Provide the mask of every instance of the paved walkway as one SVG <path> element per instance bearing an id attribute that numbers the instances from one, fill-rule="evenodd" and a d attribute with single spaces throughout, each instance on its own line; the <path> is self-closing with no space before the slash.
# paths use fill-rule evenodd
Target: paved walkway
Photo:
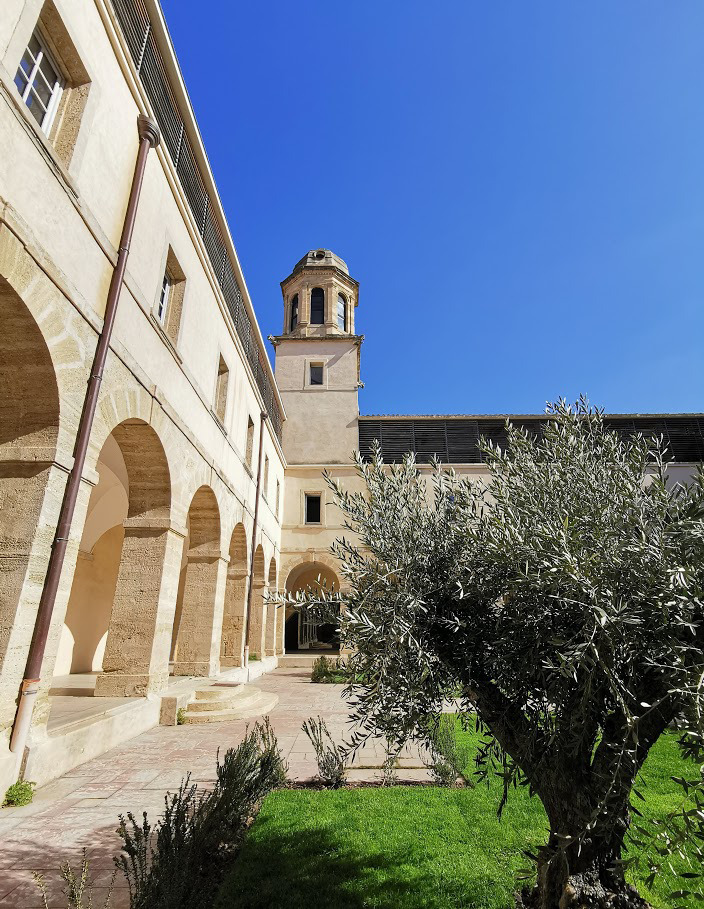
<path id="1" fill-rule="evenodd" d="M 51 894 L 60 894 L 59 865 L 68 859 L 74 867 L 79 867 L 84 846 L 87 850 L 90 872 L 97 889 L 94 896 L 94 909 L 102 909 L 102 898 L 113 871 L 113 856 L 120 851 L 120 841 L 116 832 L 118 815 L 132 811 L 139 820 L 145 810 L 154 821 L 163 809 L 165 793 L 175 790 L 189 771 L 193 782 L 208 785 L 213 782 L 216 753 L 239 743 L 250 720 L 198 725 L 154 728 L 74 770 L 37 791 L 31 806 L 0 809 L 0 909 L 42 909 L 43 903 L 31 872 L 41 872 Z M 308 670 L 280 669 L 255 681 L 256 687 L 279 694 L 279 703 L 270 715 L 280 746 L 288 761 L 290 779 L 307 780 L 316 774 L 315 756 L 300 724 L 309 716 L 323 716 L 333 737 L 340 742 L 347 729 L 347 708 L 341 698 L 342 685 L 311 684 Z M 377 778 L 385 753 L 380 743 L 371 744 L 359 753 L 348 775 L 353 780 Z M 410 750 L 399 757 L 399 781 L 428 778 L 418 754 Z M 120 875 L 113 901 L 114 909 L 129 906 L 124 882 Z M 66 902 L 54 896 L 49 905 L 65 908 Z"/>

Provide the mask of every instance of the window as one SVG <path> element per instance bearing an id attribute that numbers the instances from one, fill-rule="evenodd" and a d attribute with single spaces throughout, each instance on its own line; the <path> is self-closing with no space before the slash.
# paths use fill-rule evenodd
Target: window
<path id="1" fill-rule="evenodd" d="M 347 332 L 347 308 L 345 296 L 338 293 L 337 310 L 337 321 L 338 327 L 342 332 Z"/>
<path id="2" fill-rule="evenodd" d="M 275 511 L 275 515 L 278 520 L 279 515 L 280 501 L 280 483 L 278 479 L 276 482 Z"/>
<path id="3" fill-rule="evenodd" d="M 157 317 L 162 326 L 165 322 L 167 310 L 172 287 L 172 282 L 168 273 L 165 273 L 163 278 L 159 301 L 157 309 Z"/>
<path id="4" fill-rule="evenodd" d="M 185 277 L 171 247 L 169 246 L 164 274 L 162 280 L 155 309 L 155 316 L 174 345 L 177 341 L 185 291 Z"/>
<path id="5" fill-rule="evenodd" d="M 292 299 L 291 303 L 290 322 L 290 332 L 294 331 L 298 323 L 298 314 L 299 304 L 298 293 Z"/>
<path id="6" fill-rule="evenodd" d="M 321 524 L 321 494 L 305 494 L 305 524 Z"/>
<path id="7" fill-rule="evenodd" d="M 22 99 L 38 126 L 52 145 L 56 155 L 65 167 L 69 168 L 75 152 L 80 156 L 85 149 L 85 141 L 79 142 L 79 133 L 91 86 L 91 79 L 63 22 L 54 0 L 34 4 L 43 8 L 33 34 L 16 70 L 15 85 Z"/>
<path id="8" fill-rule="evenodd" d="M 224 360 L 220 355 L 216 381 L 215 404 L 215 412 L 221 423 L 224 424 L 226 411 L 227 393 L 229 378 L 229 370 Z"/>
<path id="9" fill-rule="evenodd" d="M 323 364 L 310 364 L 310 385 L 323 386 L 323 371 L 324 367 Z"/>
<path id="10" fill-rule="evenodd" d="M 246 462 L 250 469 L 252 465 L 253 451 L 254 427 L 254 423 L 250 416 L 248 418 L 246 440 Z"/>
<path id="11" fill-rule="evenodd" d="M 43 131 L 48 134 L 58 107 L 64 85 L 64 81 L 57 66 L 53 61 L 39 33 L 35 31 L 21 60 L 14 80 L 24 102 Z"/>
<path id="12" fill-rule="evenodd" d="M 325 298 L 324 289 L 317 287 L 312 289 L 311 296 L 311 314 L 310 323 L 316 325 L 324 324 L 324 308 Z"/>
<path id="13" fill-rule="evenodd" d="M 267 455 L 265 455 L 264 462 L 263 492 L 264 497 L 268 499 L 269 477 L 269 459 Z"/>

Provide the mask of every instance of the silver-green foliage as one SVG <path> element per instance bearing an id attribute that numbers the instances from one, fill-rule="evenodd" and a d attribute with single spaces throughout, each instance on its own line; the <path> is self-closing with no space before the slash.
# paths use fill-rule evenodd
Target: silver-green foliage
<path id="1" fill-rule="evenodd" d="M 186 776 L 177 792 L 166 795 L 164 812 L 155 823 L 151 824 L 145 811 L 140 824 L 131 813 L 120 817 L 119 832 L 123 841 L 122 853 L 115 863 L 128 880 L 131 909 L 210 909 L 226 861 L 239 846 L 261 799 L 285 781 L 286 769 L 268 718 L 262 723 L 257 723 L 236 748 L 228 749 L 216 766 L 216 778 L 211 791 L 200 791 Z"/>
<path id="2" fill-rule="evenodd" d="M 68 861 L 60 865 L 60 874 L 64 884 L 63 893 L 66 900 L 66 909 L 98 909 L 98 904 L 93 902 L 95 888 L 89 876 L 89 864 L 85 847 L 84 849 L 80 869 L 77 873 Z M 35 872 L 33 876 L 40 893 L 44 909 L 49 909 L 51 898 L 43 875 Z M 111 904 L 117 870 L 110 879 L 106 893 L 101 903 L 102 909 L 109 909 Z M 51 901 L 52 907 L 57 905 L 55 899 Z"/>
<path id="3" fill-rule="evenodd" d="M 334 789 L 342 786 L 345 780 L 345 759 L 343 750 L 332 737 L 327 727 L 325 720 L 318 716 L 317 721 L 314 717 L 310 717 L 302 723 L 302 729 L 312 744 L 316 757 L 319 779 L 324 785 Z"/>
<path id="4" fill-rule="evenodd" d="M 702 762 L 701 718 L 704 629 L 704 476 L 700 470 L 687 487 L 669 481 L 663 443 L 606 431 L 602 414 L 582 400 L 574 408 L 562 401 L 548 407 L 548 424 L 538 438 L 509 425 L 505 449 L 483 441 L 479 444 L 492 479 L 462 478 L 437 466 L 427 484 L 411 455 L 400 464 L 384 465 L 377 447 L 370 463 L 356 461 L 365 489 L 357 494 L 329 480 L 354 540 L 339 540 L 334 547 L 346 581 L 341 645 L 352 650 L 349 672 L 366 683 L 347 688 L 357 729 L 353 745 L 378 732 L 399 743 L 426 735 L 429 716 L 438 716 L 445 695 L 459 691 L 462 710 L 474 712 L 487 740 L 478 757 L 480 772 L 497 771 L 504 780 L 504 799 L 520 780 L 542 799 L 550 822 L 550 838 L 537 858 L 543 906 L 556 905 L 567 882 L 579 891 L 587 874 L 608 888 L 624 886 L 619 859 L 630 820 L 629 801 L 636 776 L 653 742 L 673 722 L 689 730 L 684 738 L 693 755 Z M 339 595 L 311 591 L 303 600 L 314 615 L 331 620 L 339 608 Z"/>

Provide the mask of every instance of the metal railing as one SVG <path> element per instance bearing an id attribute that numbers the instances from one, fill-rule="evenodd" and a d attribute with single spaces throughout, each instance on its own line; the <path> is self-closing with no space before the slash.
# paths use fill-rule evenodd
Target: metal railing
<path id="1" fill-rule="evenodd" d="M 206 187 L 199 168 L 154 35 L 148 11 L 143 0 L 112 0 L 114 9 L 138 74 L 162 133 L 163 142 L 170 156 L 204 244 L 231 317 L 260 391 L 277 437 L 281 438 L 282 417 L 266 366 L 266 354 L 257 340 L 216 215 L 216 207 Z"/>

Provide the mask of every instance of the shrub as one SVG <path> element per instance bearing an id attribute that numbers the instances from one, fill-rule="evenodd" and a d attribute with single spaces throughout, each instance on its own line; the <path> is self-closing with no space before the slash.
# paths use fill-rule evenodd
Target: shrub
<path id="1" fill-rule="evenodd" d="M 145 812 L 140 824 L 131 813 L 120 817 L 119 831 L 123 841 L 122 854 L 115 862 L 126 876 L 130 892 L 131 909 L 210 909 L 226 857 L 238 848 L 261 799 L 280 784 L 286 769 L 268 720 L 263 724 L 257 723 L 236 749 L 228 749 L 216 766 L 216 779 L 211 792 L 201 792 L 186 776 L 177 793 L 165 796 L 165 812 L 152 827 Z"/>
<path id="2" fill-rule="evenodd" d="M 26 805 L 31 803 L 33 799 L 35 782 L 20 780 L 11 785 L 6 791 L 4 800 L 3 807 L 17 807 Z"/>
<path id="3" fill-rule="evenodd" d="M 66 900 L 66 909 L 97 909 L 93 902 L 93 885 L 89 877 L 89 866 L 85 847 L 80 869 L 77 875 L 68 861 L 60 865 L 60 874 L 65 884 L 64 893 Z M 49 897 L 43 876 L 38 873 L 34 873 L 33 877 L 41 893 L 44 909 L 49 909 Z M 117 870 L 112 875 L 106 896 L 101 909 L 108 909 L 111 905 L 115 879 Z M 56 903 L 52 901 L 52 907 L 56 907 Z"/>
<path id="4" fill-rule="evenodd" d="M 639 906 L 643 903 L 625 884 L 622 851 L 631 818 L 630 801 L 634 783 L 651 746 L 673 721 L 689 722 L 686 747 L 704 761 L 702 682 L 704 669 L 704 473 L 701 469 L 688 487 L 670 481 L 664 441 L 622 436 L 609 430 L 602 413 L 581 399 L 575 408 L 562 401 L 548 407 L 548 419 L 536 429 L 507 424 L 505 449 L 482 440 L 479 444 L 491 481 L 458 476 L 436 465 L 429 490 L 411 455 L 400 464 L 384 465 L 378 444 L 369 463 L 357 458 L 357 470 L 365 488 L 353 494 L 329 479 L 346 526 L 356 533 L 354 542 L 338 541 L 333 548 L 346 580 L 341 644 L 351 650 L 350 668 L 365 684 L 348 690 L 357 727 L 352 744 L 381 733 L 398 742 L 427 735 L 427 716 L 439 714 L 447 694 L 460 689 L 462 712 L 476 712 L 477 725 L 485 737 L 477 758 L 480 773 L 498 773 L 504 786 L 499 811 L 517 783 L 525 783 L 543 802 L 550 824 L 547 840 L 535 856 L 538 886 L 524 897 L 526 904 L 551 909 L 567 905 L 598 905 Z M 317 622 L 340 612 L 341 594 L 308 591 L 298 602 Z M 704 835 L 704 825 L 694 806 L 686 836 Z"/>
<path id="5" fill-rule="evenodd" d="M 182 707 L 177 709 L 176 716 L 176 724 L 181 725 L 186 724 L 186 709 Z"/>
<path id="6" fill-rule="evenodd" d="M 326 786 L 335 789 L 343 785 L 345 778 L 345 758 L 342 750 L 333 739 L 324 720 L 319 715 L 316 721 L 312 716 L 302 724 L 302 728 L 312 744 L 315 751 L 319 779 Z"/>
<path id="7" fill-rule="evenodd" d="M 427 765 L 433 776 L 436 784 L 443 786 L 454 786 L 460 777 L 465 778 L 470 759 L 469 748 L 461 748 L 458 741 L 455 714 L 442 714 L 430 723 L 428 747 L 430 758 Z"/>

